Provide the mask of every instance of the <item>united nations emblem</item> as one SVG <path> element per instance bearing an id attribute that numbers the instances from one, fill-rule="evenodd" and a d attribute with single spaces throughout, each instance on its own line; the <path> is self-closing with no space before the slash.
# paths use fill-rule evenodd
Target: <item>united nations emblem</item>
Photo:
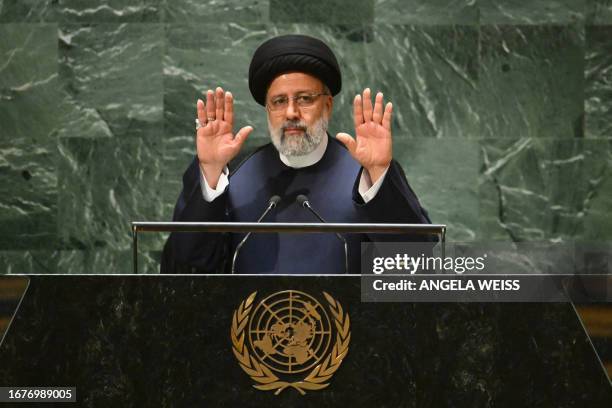
<path id="1" fill-rule="evenodd" d="M 267 391 L 274 390 L 276 395 L 288 388 L 293 388 L 303 395 L 309 390 L 319 390 L 327 387 L 332 376 L 337 371 L 348 352 L 350 340 L 350 322 L 348 314 L 344 312 L 340 303 L 327 293 L 323 292 L 327 305 L 327 309 L 315 298 L 303 292 L 290 290 L 275 293 L 262 300 L 253 308 L 257 292 L 253 292 L 241 303 L 233 315 L 231 330 L 232 349 L 241 367 L 257 384 L 252 385 L 257 389 Z"/>

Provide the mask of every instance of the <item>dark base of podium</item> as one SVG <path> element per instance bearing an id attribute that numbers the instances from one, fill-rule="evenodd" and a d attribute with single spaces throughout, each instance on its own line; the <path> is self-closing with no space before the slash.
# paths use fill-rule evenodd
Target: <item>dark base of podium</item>
<path id="1" fill-rule="evenodd" d="M 129 276 L 34 276 L 0 349 L 0 385 L 5 386 L 75 386 L 79 406 L 104 407 L 320 406 L 325 407 L 612 407 L 612 389 L 571 304 L 462 304 L 360 303 L 360 278 L 352 277 Z M 230 332 L 233 313 L 249 294 L 257 290 L 259 299 L 274 292 L 291 289 L 322 297 L 323 290 L 333 296 L 350 315 L 351 335 L 349 353 L 325 389 L 302 395 L 290 387 L 279 394 L 253 389 L 253 381 L 240 367 L 232 351 Z"/>

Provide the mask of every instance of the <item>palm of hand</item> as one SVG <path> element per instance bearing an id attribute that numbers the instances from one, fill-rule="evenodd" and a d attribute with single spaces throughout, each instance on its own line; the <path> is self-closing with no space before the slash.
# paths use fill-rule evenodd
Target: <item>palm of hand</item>
<path id="1" fill-rule="evenodd" d="M 337 138 L 346 146 L 353 158 L 372 174 L 372 172 L 379 174 L 381 170 L 388 167 L 392 159 L 392 143 L 391 126 L 392 104 L 388 103 L 384 106 L 382 93 L 377 93 L 374 106 L 372 104 L 370 88 L 366 88 L 362 94 L 355 97 L 353 105 L 353 112 L 356 135 L 355 139 L 347 133 L 338 133 Z"/>
<path id="2" fill-rule="evenodd" d="M 202 166 L 208 166 L 220 170 L 232 159 L 237 155 L 248 135 L 254 129 L 250 126 L 242 127 L 234 136 L 233 129 L 233 97 L 230 92 L 226 92 L 219 87 L 214 91 L 208 90 L 206 98 L 206 104 L 200 99 L 197 103 L 197 116 L 201 125 L 196 134 L 196 143 L 198 159 Z"/>
<path id="3" fill-rule="evenodd" d="M 375 166 L 387 166 L 389 159 L 389 153 L 392 147 L 391 132 L 380 124 L 372 121 L 360 124 L 356 128 L 356 146 L 354 152 L 354 157 L 363 167 L 367 168 Z"/>
<path id="4" fill-rule="evenodd" d="M 223 120 L 216 120 L 205 126 L 199 129 L 197 133 L 197 151 L 200 162 L 220 162 L 227 163 L 235 156 L 241 147 L 235 143 L 233 131 L 231 124 Z"/>

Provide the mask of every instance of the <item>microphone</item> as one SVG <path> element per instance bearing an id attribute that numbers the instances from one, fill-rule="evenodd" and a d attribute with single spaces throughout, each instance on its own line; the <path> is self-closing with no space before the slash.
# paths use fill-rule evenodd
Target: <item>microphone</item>
<path id="1" fill-rule="evenodd" d="M 296 197 L 297 203 L 301 206 L 307 209 L 311 212 L 323 223 L 327 223 L 314 209 L 311 205 L 306 195 L 301 194 Z M 348 247 L 346 239 L 341 235 L 339 233 L 335 233 L 338 239 L 342 242 L 344 246 L 345 260 L 345 273 L 348 273 Z"/>
<path id="2" fill-rule="evenodd" d="M 275 208 L 280 201 L 281 201 L 281 197 L 277 195 L 273 195 L 268 202 L 268 206 L 256 222 L 261 222 L 266 215 L 274 208 Z M 248 232 L 242 240 L 241 240 L 237 246 L 233 256 L 231 273 L 234 274 L 235 272 L 235 266 L 237 258 L 242 247 L 250 236 L 252 232 Z"/>

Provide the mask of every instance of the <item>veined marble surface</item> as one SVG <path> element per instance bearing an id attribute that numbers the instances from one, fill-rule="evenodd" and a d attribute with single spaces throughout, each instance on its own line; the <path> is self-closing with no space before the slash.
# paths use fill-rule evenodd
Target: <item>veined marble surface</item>
<path id="1" fill-rule="evenodd" d="M 194 154 L 193 118 L 196 99 L 207 89 L 220 85 L 233 92 L 236 102 L 236 126 L 253 125 L 255 129 L 242 155 L 269 140 L 264 109 L 252 101 L 247 84 L 248 63 L 257 45 L 274 34 L 303 33 L 323 38 L 336 53 L 343 72 L 343 91 L 336 97 L 330 132 L 352 131 L 352 97 L 366 86 L 382 91 L 395 107 L 393 126 L 395 156 L 434 222 L 449 224 L 449 240 L 556 243 L 604 243 L 612 239 L 612 186 L 610 141 L 612 137 L 612 1 L 554 0 L 532 2 L 473 0 L 360 0 L 357 4 L 344 0 L 293 5 L 274 0 L 180 1 L 147 0 L 131 1 L 0 1 L 0 272 L 80 273 L 110 268 L 119 273 L 131 273 L 130 222 L 134 220 L 169 220 L 181 186 L 181 176 Z M 166 235 L 145 234 L 141 240 L 141 272 L 153 272 Z"/>

